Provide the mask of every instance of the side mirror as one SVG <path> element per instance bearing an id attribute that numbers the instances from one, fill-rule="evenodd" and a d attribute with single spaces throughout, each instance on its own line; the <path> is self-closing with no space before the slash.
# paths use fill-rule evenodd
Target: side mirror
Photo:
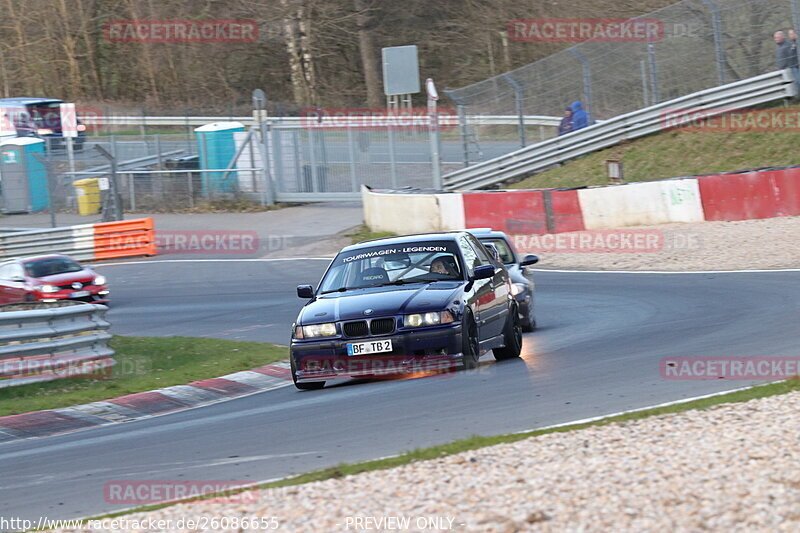
<path id="1" fill-rule="evenodd" d="M 526 255 L 522 261 L 520 262 L 520 266 L 527 266 L 531 265 L 536 264 L 539 260 L 538 256 L 534 255 Z"/>
<path id="2" fill-rule="evenodd" d="M 306 299 L 313 298 L 314 296 L 314 288 L 310 285 L 297 285 L 297 293 L 298 297 Z"/>
<path id="3" fill-rule="evenodd" d="M 495 268 L 491 265 L 482 265 L 474 268 L 474 272 L 472 278 L 474 280 L 487 279 L 493 277 L 495 273 Z"/>

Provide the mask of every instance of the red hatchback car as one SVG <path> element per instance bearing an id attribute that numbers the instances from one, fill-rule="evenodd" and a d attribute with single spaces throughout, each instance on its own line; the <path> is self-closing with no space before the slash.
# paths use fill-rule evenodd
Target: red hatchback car
<path id="1" fill-rule="evenodd" d="M 105 276 L 97 273 L 89 267 L 83 266 L 68 256 L 59 254 L 48 254 L 39 256 L 11 259 L 0 263 L 0 304 L 37 301 L 48 302 L 67 299 L 95 303 L 107 303 L 109 294 Z"/>

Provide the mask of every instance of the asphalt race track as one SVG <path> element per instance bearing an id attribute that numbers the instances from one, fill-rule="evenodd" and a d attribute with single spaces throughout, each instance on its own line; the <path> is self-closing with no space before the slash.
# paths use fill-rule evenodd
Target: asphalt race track
<path id="1" fill-rule="evenodd" d="M 42 515 L 52 518 L 82 517 L 125 508 L 104 502 L 103 483 L 113 480 L 268 480 L 347 462 L 376 458 L 479 434 L 486 435 L 513 432 L 742 387 L 751 383 L 739 381 L 671 381 L 660 378 L 659 359 L 673 356 L 797 356 L 800 303 L 800 272 L 661 274 L 632 273 L 540 272 L 537 278 L 539 331 L 524 336 L 523 359 L 498 363 L 487 354 L 478 370 L 416 379 L 350 383 L 302 393 L 291 386 L 193 410 L 70 434 L 0 445 L 0 515 L 35 519 Z M 110 316 L 115 333 L 129 335 L 188 335 L 287 343 L 291 321 L 303 302 L 293 295 L 296 283 L 317 282 L 326 263 L 317 259 L 265 262 L 148 263 L 97 267 L 110 278 L 114 299 Z"/>

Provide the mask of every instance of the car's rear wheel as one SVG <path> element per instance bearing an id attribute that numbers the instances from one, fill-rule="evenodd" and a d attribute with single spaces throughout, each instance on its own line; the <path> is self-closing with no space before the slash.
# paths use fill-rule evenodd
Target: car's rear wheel
<path id="1" fill-rule="evenodd" d="M 465 315 L 462 328 L 462 354 L 463 358 L 462 362 L 464 369 L 473 369 L 477 367 L 480 354 L 477 326 L 471 314 L 468 311 Z"/>
<path id="2" fill-rule="evenodd" d="M 505 360 L 519 357 L 521 353 L 522 343 L 522 328 L 516 306 L 509 315 L 504 328 L 504 347 L 492 349 L 496 360 Z"/>
<path id="3" fill-rule="evenodd" d="M 316 382 L 298 382 L 297 379 L 295 363 L 293 357 L 290 358 L 291 364 L 291 372 L 293 381 L 296 388 L 300 390 L 317 390 L 323 388 L 325 383 L 324 381 Z"/>

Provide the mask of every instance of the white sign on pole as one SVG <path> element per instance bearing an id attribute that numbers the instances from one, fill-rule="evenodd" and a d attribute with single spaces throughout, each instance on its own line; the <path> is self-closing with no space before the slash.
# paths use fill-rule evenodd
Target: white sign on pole
<path id="1" fill-rule="evenodd" d="M 110 188 L 110 183 L 109 179 L 105 177 L 102 177 L 98 179 L 98 187 L 101 191 L 104 190 L 109 190 Z"/>
<path id="2" fill-rule="evenodd" d="M 438 93 L 435 86 L 434 82 L 432 78 L 427 78 L 425 84 L 427 95 L 430 100 L 435 101 L 439 99 Z"/>
<path id="3" fill-rule="evenodd" d="M 61 124 L 63 137 L 78 137 L 77 122 L 77 118 L 75 110 L 75 103 L 62 103 L 60 106 Z"/>

